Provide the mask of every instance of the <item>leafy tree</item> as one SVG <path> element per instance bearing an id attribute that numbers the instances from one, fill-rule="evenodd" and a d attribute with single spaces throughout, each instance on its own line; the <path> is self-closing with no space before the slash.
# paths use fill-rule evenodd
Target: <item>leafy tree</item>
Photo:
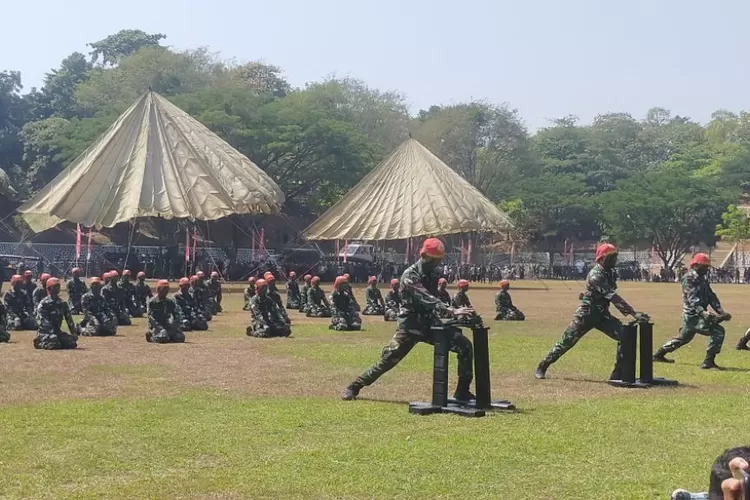
<path id="1" fill-rule="evenodd" d="M 750 238 L 750 218 L 745 210 L 734 205 L 729 205 L 726 211 L 721 215 L 722 223 L 716 226 L 715 235 L 724 240 L 737 244 L 736 252 L 739 252 L 744 257 L 745 252 L 744 245 Z"/>
<path id="2" fill-rule="evenodd" d="M 72 118 L 78 114 L 78 108 L 75 98 L 76 87 L 81 83 L 86 81 L 92 66 L 83 54 L 75 52 L 63 60 L 59 69 L 51 71 L 45 75 L 44 86 L 39 94 L 34 97 L 34 114 L 37 119 L 47 118 L 53 115 L 68 119 Z"/>
<path id="3" fill-rule="evenodd" d="M 148 47 L 158 47 L 160 40 L 165 39 L 167 35 L 159 34 L 148 34 L 140 30 L 122 30 L 117 33 L 109 36 L 99 41 L 87 44 L 93 49 L 90 53 L 92 63 L 96 63 L 101 59 L 101 64 L 105 66 L 118 64 L 122 59 L 133 54 L 142 49 Z"/>
<path id="4" fill-rule="evenodd" d="M 22 164 L 23 149 L 19 134 L 23 125 L 28 118 L 28 106 L 19 93 L 22 88 L 21 75 L 18 71 L 0 71 L 0 168 L 4 168 L 15 183 L 15 174 Z"/>
<path id="5" fill-rule="evenodd" d="M 281 75 L 282 71 L 279 67 L 265 64 L 255 61 L 233 68 L 229 71 L 229 75 L 231 81 L 242 87 L 250 88 L 259 93 L 266 93 L 279 98 L 286 96 L 291 90 L 291 86 Z"/>
<path id="6" fill-rule="evenodd" d="M 56 117 L 52 117 L 43 120 L 27 123 L 21 131 L 20 136 L 24 144 L 24 162 L 26 166 L 24 182 L 20 185 L 20 190 L 28 192 L 34 192 L 40 189 L 55 177 L 62 168 L 62 162 L 65 158 L 60 156 L 60 141 L 71 123 L 67 119 Z"/>

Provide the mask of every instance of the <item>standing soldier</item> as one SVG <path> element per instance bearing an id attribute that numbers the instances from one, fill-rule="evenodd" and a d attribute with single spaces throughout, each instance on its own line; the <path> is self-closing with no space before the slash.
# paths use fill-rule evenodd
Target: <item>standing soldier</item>
<path id="1" fill-rule="evenodd" d="M 222 289 L 219 272 L 213 270 L 208 285 L 209 299 L 212 307 L 211 314 L 217 314 L 223 311 L 221 304 L 222 300 Z"/>
<path id="2" fill-rule="evenodd" d="M 449 292 L 447 290 L 448 281 L 444 278 L 440 278 L 438 281 L 437 297 L 445 304 L 446 308 L 438 312 L 439 317 L 444 319 L 448 319 L 454 317 L 448 308 L 452 308 L 452 299 Z"/>
<path id="3" fill-rule="evenodd" d="M 47 291 L 46 284 L 48 280 L 51 276 L 46 273 L 42 273 L 39 280 L 41 286 L 37 286 L 34 291 L 32 298 L 35 310 L 40 302 L 48 295 Z"/>
<path id="4" fill-rule="evenodd" d="M 348 282 L 344 276 L 338 276 L 334 283 L 334 291 L 331 295 L 331 303 L 333 307 L 332 314 L 332 320 L 328 329 L 340 331 L 357 331 L 361 330 L 361 319 L 355 308 L 355 304 L 350 293 L 347 292 L 347 286 Z"/>
<path id="5" fill-rule="evenodd" d="M 289 278 L 286 285 L 287 289 L 287 296 L 286 309 L 298 309 L 300 305 L 300 289 L 299 285 L 297 281 L 297 276 L 295 271 L 291 271 L 288 276 Z"/>
<path id="6" fill-rule="evenodd" d="M 398 279 L 391 279 L 391 289 L 386 296 L 385 302 L 386 306 L 384 317 L 385 321 L 397 321 L 401 303 L 401 299 L 399 291 L 399 285 L 400 283 Z"/>
<path id="7" fill-rule="evenodd" d="M 83 318 L 79 326 L 80 335 L 85 336 L 112 336 L 116 335 L 117 325 L 117 320 L 115 315 L 110 306 L 101 294 L 103 283 L 97 276 L 90 279 L 90 291 L 84 294 L 80 301 L 80 305 L 83 313 Z"/>
<path id="8" fill-rule="evenodd" d="M 267 271 L 264 276 L 264 281 L 266 282 L 267 290 L 268 297 L 275 302 L 278 306 L 287 324 L 291 324 L 291 321 L 286 310 L 284 308 L 282 299 L 279 293 L 275 283 L 275 278 L 273 274 Z"/>
<path id="9" fill-rule="evenodd" d="M 719 368 L 715 362 L 715 357 L 721 350 L 726 332 L 719 322 L 731 319 L 731 315 L 725 312 L 707 280 L 707 275 L 710 268 L 710 257 L 703 253 L 697 253 L 689 264 L 689 270 L 684 276 L 681 282 L 683 297 L 683 307 L 682 326 L 677 336 L 662 346 L 654 355 L 654 361 L 673 363 L 674 361 L 665 357 L 666 354 L 674 351 L 692 341 L 696 333 L 709 337 L 706 356 L 700 368 L 706 369 Z M 738 347 L 747 344 L 747 335 L 740 340 Z M 709 312 L 709 307 L 716 311 L 716 316 Z"/>
<path id="10" fill-rule="evenodd" d="M 172 298 L 179 308 L 182 321 L 181 326 L 183 331 L 197 330 L 202 331 L 208 330 L 208 325 L 205 318 L 195 302 L 193 295 L 190 292 L 190 280 L 186 277 L 179 279 L 179 290 L 174 294 Z"/>
<path id="11" fill-rule="evenodd" d="M 33 281 L 33 276 L 31 270 L 25 270 L 23 274 L 23 290 L 26 295 L 26 306 L 27 312 L 30 317 L 35 317 L 35 309 L 33 301 L 33 294 L 36 288 L 36 285 Z"/>
<path id="12" fill-rule="evenodd" d="M 470 308 L 472 307 L 471 303 L 467 294 L 469 287 L 469 281 L 462 279 L 457 282 L 458 292 L 454 296 L 452 302 L 452 308 Z"/>
<path id="13" fill-rule="evenodd" d="M 398 330 L 392 339 L 383 349 L 380 359 L 348 386 L 342 395 L 342 400 L 354 400 L 363 387 L 370 385 L 400 362 L 418 342 L 433 343 L 431 327 L 441 325 L 437 312 L 448 308 L 445 304 L 437 298 L 437 267 L 445 256 L 445 246 L 437 237 L 425 240 L 420 251 L 421 259 L 404 271 L 401 281 L 401 312 L 398 319 Z M 458 354 L 458 383 L 454 398 L 465 402 L 475 397 L 470 393 L 470 387 L 473 377 L 473 350 L 471 342 L 457 329 L 455 334 L 450 340 L 450 350 Z M 467 311 L 456 309 L 455 314 L 460 315 Z"/>
<path id="14" fill-rule="evenodd" d="M 306 309 L 306 317 L 312 317 L 327 318 L 331 317 L 331 308 L 325 293 L 320 287 L 320 278 L 317 276 L 311 278 L 311 285 L 307 292 Z"/>
<path id="15" fill-rule="evenodd" d="M 71 270 L 72 278 L 68 281 L 66 286 L 68 295 L 68 300 L 72 315 L 73 314 L 81 314 L 82 310 L 81 305 L 81 298 L 88 290 L 84 281 L 80 280 L 80 269 L 76 267 Z"/>
<path id="16" fill-rule="evenodd" d="M 255 288 L 256 278 L 252 276 L 248 277 L 248 285 L 244 291 L 244 302 L 243 311 L 250 311 L 250 303 L 251 299 L 255 296 Z"/>
<path id="17" fill-rule="evenodd" d="M 122 278 L 119 283 L 124 302 L 125 309 L 131 317 L 139 318 L 142 317 L 144 312 L 141 308 L 136 297 L 136 290 L 134 285 L 132 282 L 132 272 L 128 269 L 124 269 Z"/>
<path id="18" fill-rule="evenodd" d="M 252 324 L 246 328 L 246 335 L 260 338 L 281 337 L 288 337 L 291 333 L 291 329 L 284 315 L 282 314 L 283 310 L 268 294 L 268 285 L 265 280 L 261 279 L 256 281 L 256 296 L 251 299 L 250 304 L 250 310 L 252 318 Z"/>
<path id="19" fill-rule="evenodd" d="M 312 275 L 306 274 L 303 278 L 304 283 L 300 291 L 300 301 L 298 311 L 302 313 L 308 313 L 308 306 L 307 302 L 308 296 L 308 292 L 312 278 Z"/>
<path id="20" fill-rule="evenodd" d="M 40 302 L 36 311 L 38 325 L 37 334 L 33 341 L 34 347 L 38 349 L 54 350 L 59 349 L 73 349 L 77 348 L 78 328 L 74 322 L 68 304 L 59 297 L 61 286 L 58 278 L 49 278 L 46 283 L 49 295 Z M 62 332 L 61 327 L 63 319 L 66 323 L 70 333 Z"/>
<path id="21" fill-rule="evenodd" d="M 146 335 L 146 341 L 154 343 L 181 343 L 185 341 L 185 336 L 180 327 L 182 322 L 178 306 L 168 295 L 170 286 L 168 280 L 160 280 L 157 284 L 157 294 L 148 303 L 148 331 Z"/>
<path id="22" fill-rule="evenodd" d="M 513 305 L 511 297 L 508 291 L 510 284 L 506 279 L 499 282 L 500 287 L 500 291 L 496 294 L 495 301 L 496 310 L 497 314 L 495 320 L 517 321 L 521 321 L 525 320 L 525 316 L 517 307 Z"/>
<path id="23" fill-rule="evenodd" d="M 153 296 L 152 292 L 149 286 L 145 281 L 147 275 L 142 271 L 137 274 L 137 281 L 135 285 L 135 292 L 136 300 L 140 307 L 142 311 L 146 311 L 147 307 L 147 303 L 149 299 Z"/>
<path id="24" fill-rule="evenodd" d="M 37 324 L 34 316 L 29 314 L 28 310 L 26 293 L 24 289 L 24 281 L 21 275 L 16 274 L 11 277 L 11 287 L 4 295 L 3 300 L 7 316 L 7 330 L 37 330 Z"/>
<path id="25" fill-rule="evenodd" d="M 104 280 L 105 284 L 102 289 L 102 295 L 109 305 L 117 319 L 118 325 L 123 326 L 128 326 L 132 324 L 124 303 L 124 297 L 122 291 L 118 285 L 118 280 L 119 274 L 114 270 L 104 274 Z"/>
<path id="26" fill-rule="evenodd" d="M 562 338 L 557 342 L 538 366 L 535 373 L 536 379 L 544 379 L 549 366 L 555 362 L 578 342 L 586 333 L 595 328 L 617 342 L 617 353 L 614 371 L 610 374 L 610 379 L 620 379 L 619 371 L 621 358 L 620 334 L 622 323 L 610 314 L 609 308 L 610 302 L 625 316 L 632 316 L 637 322 L 645 322 L 649 320 L 648 314 L 637 312 L 622 298 L 617 294 L 616 275 L 615 266 L 617 262 L 617 249 L 613 244 L 604 243 L 597 248 L 595 259 L 596 263 L 587 275 L 584 292 L 580 294 L 580 304 L 575 313 L 572 321 L 563 333 Z"/>

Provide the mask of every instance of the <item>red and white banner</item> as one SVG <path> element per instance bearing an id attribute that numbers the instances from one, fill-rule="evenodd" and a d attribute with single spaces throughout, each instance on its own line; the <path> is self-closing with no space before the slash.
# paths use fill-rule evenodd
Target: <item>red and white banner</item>
<path id="1" fill-rule="evenodd" d="M 264 259 L 265 247 L 265 235 L 264 228 L 262 228 L 260 232 L 259 251 L 258 249 L 260 259 Z"/>
<path id="2" fill-rule="evenodd" d="M 80 260 L 81 252 L 81 241 L 82 237 L 81 228 L 80 224 L 77 224 L 76 245 L 76 261 Z"/>
<path id="3" fill-rule="evenodd" d="M 348 262 L 348 240 L 345 240 L 344 245 L 343 262 L 346 263 Z"/>
<path id="4" fill-rule="evenodd" d="M 189 262 L 190 260 L 190 234 L 188 229 L 186 229 L 186 233 L 185 252 L 185 262 Z"/>
<path id="5" fill-rule="evenodd" d="M 472 242 L 470 237 L 469 239 L 466 252 L 467 256 L 466 263 L 469 264 L 471 263 L 472 246 Z"/>
<path id="6" fill-rule="evenodd" d="M 194 229 L 193 236 L 192 257 L 193 262 L 195 262 L 197 247 L 197 242 L 199 237 L 196 229 Z"/>
<path id="7" fill-rule="evenodd" d="M 88 233 L 87 250 L 87 260 L 88 262 L 91 258 L 92 237 L 92 229 L 90 228 Z"/>

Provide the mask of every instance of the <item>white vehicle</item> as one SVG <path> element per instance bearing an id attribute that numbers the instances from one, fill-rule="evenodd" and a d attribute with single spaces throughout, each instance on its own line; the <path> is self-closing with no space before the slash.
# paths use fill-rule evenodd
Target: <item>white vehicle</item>
<path id="1" fill-rule="evenodd" d="M 341 260 L 345 257 L 348 260 L 370 262 L 374 262 L 375 258 L 375 248 L 373 245 L 360 243 L 350 243 L 342 248 L 341 249 L 338 256 Z"/>

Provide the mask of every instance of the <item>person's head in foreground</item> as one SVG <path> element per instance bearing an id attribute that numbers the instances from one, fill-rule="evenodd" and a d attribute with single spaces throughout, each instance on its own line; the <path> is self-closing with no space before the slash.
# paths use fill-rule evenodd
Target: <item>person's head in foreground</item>
<path id="1" fill-rule="evenodd" d="M 424 242 L 420 250 L 420 255 L 423 268 L 428 271 L 435 269 L 445 257 L 445 247 L 442 241 L 436 238 L 427 238 Z"/>
<path id="2" fill-rule="evenodd" d="M 743 482 L 745 472 L 750 472 L 750 447 L 738 447 L 727 450 L 715 460 L 711 469 L 708 493 L 691 493 L 683 489 L 679 489 L 673 492 L 671 498 L 673 500 L 727 500 L 743 500 L 747 498 Z"/>

